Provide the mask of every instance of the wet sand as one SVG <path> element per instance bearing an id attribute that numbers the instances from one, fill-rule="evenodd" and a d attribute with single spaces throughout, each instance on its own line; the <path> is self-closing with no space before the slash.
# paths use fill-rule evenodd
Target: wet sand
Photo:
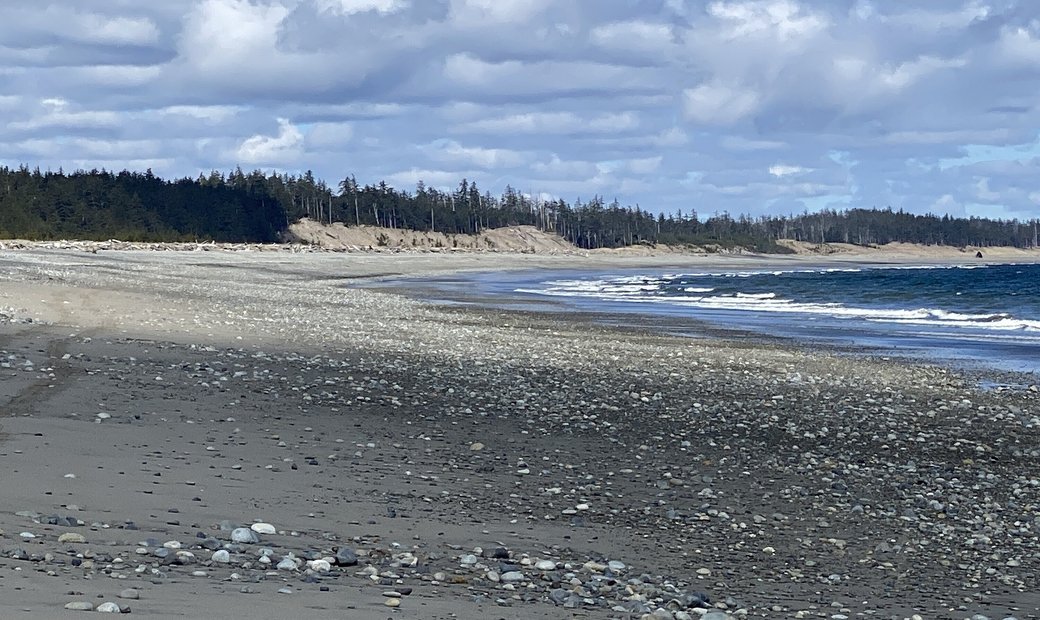
<path id="1" fill-rule="evenodd" d="M 1039 617 L 1040 395 L 1028 390 L 980 392 L 975 382 L 948 369 L 881 359 L 857 359 L 765 341 L 661 336 L 637 327 L 612 328 L 569 316 L 436 307 L 386 291 L 356 288 L 350 282 L 382 275 L 447 273 L 465 269 L 667 266 L 813 264 L 809 258 L 697 257 L 605 258 L 486 255 L 307 254 L 232 252 L 84 252 L 36 249 L 0 253 L 0 410 L 0 531 L 1 617 L 44 618 L 84 617 L 69 602 L 126 604 L 135 617 L 560 618 L 658 617 L 901 618 Z M 257 542 L 233 543 L 231 529 L 259 521 L 274 527 Z M 118 598 L 129 587 L 140 598 Z"/>

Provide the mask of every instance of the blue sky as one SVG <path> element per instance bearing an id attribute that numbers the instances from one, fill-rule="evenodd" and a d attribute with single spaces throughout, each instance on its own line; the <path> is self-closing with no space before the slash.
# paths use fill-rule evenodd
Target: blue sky
<path id="1" fill-rule="evenodd" d="M 826 208 L 890 206 L 916 212 L 1024 218 L 1040 217 L 1040 3 L 1030 0 L 240 0 L 108 0 L 54 0 L 37 3 L 5 3 L 0 16 L 0 162 L 52 168 L 152 169 L 163 176 L 195 175 L 213 169 L 311 170 L 334 185 L 346 175 L 410 189 L 420 180 L 437 187 L 454 187 L 463 176 L 496 193 L 509 184 L 523 192 L 572 199 L 598 195 L 662 212 L 781 214 Z"/>

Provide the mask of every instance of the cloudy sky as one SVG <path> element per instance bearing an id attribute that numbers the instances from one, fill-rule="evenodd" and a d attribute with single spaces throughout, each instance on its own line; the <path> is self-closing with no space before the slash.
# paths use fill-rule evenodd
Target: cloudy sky
<path id="1" fill-rule="evenodd" d="M 151 169 L 165 176 L 184 176 L 214 169 L 312 170 L 333 184 L 352 173 L 363 183 L 385 179 L 395 187 L 455 186 L 463 176 L 496 193 L 509 184 L 527 193 L 586 199 L 596 194 L 666 212 L 791 213 L 807 209 L 884 206 L 924 212 L 1031 218 L 1040 215 L 1040 4 L 1034 0 L 162 0 L 42 0 L 4 4 L 0 11 L 0 163 L 51 168 Z"/>

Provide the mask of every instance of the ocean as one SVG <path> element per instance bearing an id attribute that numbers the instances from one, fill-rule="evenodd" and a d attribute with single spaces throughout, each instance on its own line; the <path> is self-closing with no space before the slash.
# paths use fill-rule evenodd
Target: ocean
<path id="1" fill-rule="evenodd" d="M 654 270 L 611 272 L 516 272 L 466 276 L 453 284 L 493 305 L 539 309 L 586 311 L 623 317 L 634 315 L 690 319 L 722 327 L 810 343 L 848 345 L 967 367 L 979 367 L 1040 374 L 1040 265 L 1023 265 L 918 266 L 769 270 L 665 272 Z"/>

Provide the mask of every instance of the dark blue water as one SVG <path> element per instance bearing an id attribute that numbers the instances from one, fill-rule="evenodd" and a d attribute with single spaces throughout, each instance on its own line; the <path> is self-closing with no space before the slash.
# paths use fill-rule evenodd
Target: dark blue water
<path id="1" fill-rule="evenodd" d="M 1040 265 L 975 265 L 968 267 L 920 267 L 671 273 L 650 270 L 607 273 L 577 272 L 522 272 L 464 276 L 465 281 L 454 283 L 499 305 L 569 309 L 624 315 L 637 314 L 695 319 L 726 327 L 806 341 L 860 345 L 955 364 L 1035 373 L 1040 372 Z"/>

